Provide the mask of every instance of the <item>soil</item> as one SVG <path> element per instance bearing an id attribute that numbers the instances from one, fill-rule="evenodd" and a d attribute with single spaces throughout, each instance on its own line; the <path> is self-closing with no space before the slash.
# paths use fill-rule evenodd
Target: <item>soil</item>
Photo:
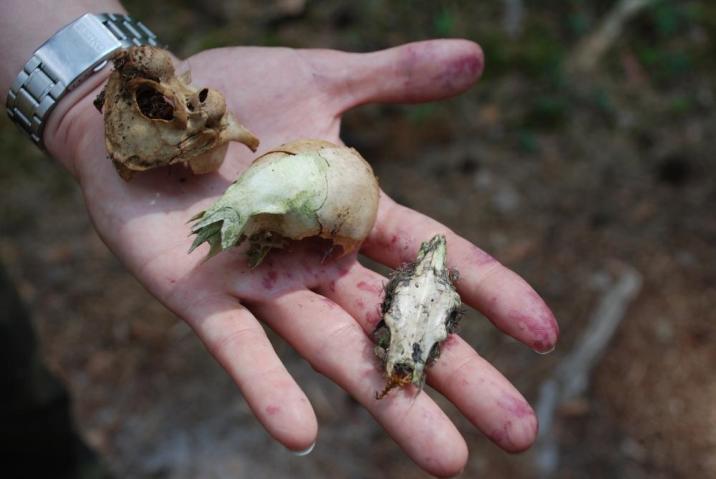
<path id="1" fill-rule="evenodd" d="M 553 307 L 563 332 L 557 351 L 543 357 L 499 334 L 477 312 L 467 312 L 460 333 L 534 401 L 541 384 L 574 346 L 595 307 L 621 267 L 628 265 L 642 274 L 643 286 L 591 378 L 587 394 L 561 407 L 555 427 L 560 446 L 559 477 L 689 478 L 716 477 L 716 316 L 716 218 L 715 107 L 716 9 L 706 1 L 660 2 L 631 22 L 590 78 L 574 81 L 560 69 L 575 41 L 592 31 L 612 2 L 549 1 L 543 7 L 528 5 L 517 37 L 504 31 L 502 2 L 403 2 L 202 2 L 168 1 L 154 7 L 134 0 L 125 2 L 129 11 L 149 25 L 180 54 L 228 44 L 275 44 L 365 51 L 426 37 L 457 36 L 479 40 L 486 51 L 487 69 L 482 82 L 465 95 L 436 105 L 363 107 L 345 117 L 342 139 L 370 160 L 384 189 L 394 198 L 447 224 L 525 277 Z M 0 253 L 32 313 L 47 363 L 72 391 L 76 418 L 86 440 L 104 456 L 118 477 L 183 479 L 193 477 L 425 477 L 360 406 L 335 385 L 319 375 L 276 336 L 273 343 L 314 405 L 321 426 L 318 444 L 311 456 L 295 458 L 272 441 L 254 418 L 236 388 L 187 327 L 153 299 L 119 264 L 93 231 L 73 180 L 36 152 L 4 117 L 0 122 L 0 193 L 2 209 Z M 432 390 L 466 437 L 472 454 L 464 477 L 535 478 L 534 453 L 508 455 L 494 446 Z"/>

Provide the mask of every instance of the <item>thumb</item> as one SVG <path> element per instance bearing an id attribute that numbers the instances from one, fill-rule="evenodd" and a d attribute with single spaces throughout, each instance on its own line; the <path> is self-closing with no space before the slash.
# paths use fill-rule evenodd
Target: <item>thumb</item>
<path id="1" fill-rule="evenodd" d="M 361 104 L 373 102 L 410 103 L 431 101 L 447 98 L 463 92 L 473 85 L 482 73 L 484 64 L 483 52 L 477 44 L 471 41 L 455 39 L 445 39 L 416 42 L 372 53 L 343 53 L 330 59 L 332 75 L 329 76 L 333 84 L 332 91 L 344 111 Z"/>

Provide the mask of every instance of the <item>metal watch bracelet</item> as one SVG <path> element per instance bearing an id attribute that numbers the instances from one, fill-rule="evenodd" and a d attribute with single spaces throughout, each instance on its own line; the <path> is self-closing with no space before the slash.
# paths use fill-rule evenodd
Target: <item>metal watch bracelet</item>
<path id="1" fill-rule="evenodd" d="M 19 125 L 37 145 L 44 149 L 42 137 L 47 118 L 60 99 L 90 75 L 99 71 L 107 64 L 110 56 L 120 49 L 142 44 L 157 45 L 156 35 L 141 23 L 126 15 L 125 14 L 86 14 L 61 29 L 41 46 L 24 66 L 9 90 L 6 104 L 8 116 Z"/>

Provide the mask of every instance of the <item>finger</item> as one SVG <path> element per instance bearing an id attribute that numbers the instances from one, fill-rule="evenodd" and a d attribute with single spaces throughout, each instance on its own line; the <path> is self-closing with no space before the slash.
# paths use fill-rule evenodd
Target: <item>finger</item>
<path id="1" fill-rule="evenodd" d="M 526 449 L 535 441 L 537 430 L 537 421 L 533 411 L 527 402 L 505 377 L 490 364 L 478 355 L 476 351 L 457 335 L 451 335 L 441 346 L 440 358 L 428 371 L 428 382 L 458 407 L 461 412 L 479 429 L 505 450 L 516 452 Z M 322 288 L 319 291 L 340 305 L 357 320 L 367 334 L 372 333 L 380 319 L 379 311 L 386 278 L 356 263 L 344 276 Z"/>
<path id="2" fill-rule="evenodd" d="M 413 261 L 422 241 L 430 239 L 434 234 L 441 233 L 446 235 L 448 247 L 448 264 L 459 271 L 461 276 L 456 285 L 464 301 L 479 310 L 502 331 L 542 353 L 551 351 L 555 346 L 560 331 L 552 312 L 529 284 L 517 274 L 506 268 L 482 250 L 454 233 L 445 226 L 430 218 L 400 205 L 382 195 L 376 225 L 364 244 L 362 252 L 372 258 L 394 268 L 405 262 Z"/>
<path id="3" fill-rule="evenodd" d="M 207 348 L 238 385 L 252 411 L 271 436 L 291 450 L 302 451 L 310 447 L 315 441 L 317 434 L 317 421 L 309 400 L 290 375 L 276 354 L 262 327 L 251 313 L 234 298 L 223 295 L 206 299 L 192 306 L 188 315 L 188 321 Z"/>
<path id="4" fill-rule="evenodd" d="M 453 333 L 441 346 L 440 357 L 429 372 L 429 384 L 449 399 L 468 419 L 494 442 L 504 449 L 511 452 L 520 452 L 529 448 L 537 438 L 538 424 L 536 416 L 530 405 L 508 380 L 461 338 Z"/>
<path id="5" fill-rule="evenodd" d="M 482 73 L 485 60 L 480 46 L 467 40 L 448 39 L 416 42 L 380 51 L 362 54 L 331 51 L 312 51 L 309 61 L 316 74 L 325 80 L 325 87 L 341 101 L 341 112 L 361 104 L 372 102 L 393 102 L 408 103 L 429 101 L 447 98 L 459 94 L 472 86 Z"/>
<path id="6" fill-rule="evenodd" d="M 465 465 L 467 458 L 467 448 L 463 439 L 452 423 L 438 406 L 423 392 L 415 396 L 414 391 L 398 391 L 378 401 L 374 395 L 385 387 L 385 381 L 377 366 L 372 343 L 355 320 L 336 304 L 323 296 L 305 290 L 290 292 L 271 301 L 252 306 L 253 310 L 292 345 L 318 372 L 330 378 L 349 393 L 368 410 L 403 449 L 420 467 L 435 475 L 448 476 L 458 473 Z"/>

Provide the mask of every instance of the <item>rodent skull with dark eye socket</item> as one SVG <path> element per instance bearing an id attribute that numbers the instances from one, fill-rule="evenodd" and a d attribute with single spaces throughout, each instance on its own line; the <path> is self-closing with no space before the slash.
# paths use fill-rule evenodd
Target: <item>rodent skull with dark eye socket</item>
<path id="1" fill-rule="evenodd" d="M 194 173 L 206 173 L 218 169 L 224 158 L 228 141 L 239 141 L 255 151 L 259 140 L 227 111 L 225 99 L 219 91 L 207 88 L 198 89 L 190 85 L 189 71 L 177 78 L 171 55 L 166 51 L 152 46 L 140 46 L 121 51 L 113 59 L 115 69 L 110 76 L 107 85 L 95 102 L 98 109 L 104 112 L 105 134 L 107 151 L 122 177 L 128 180 L 134 172 L 177 163 L 187 163 Z"/>

